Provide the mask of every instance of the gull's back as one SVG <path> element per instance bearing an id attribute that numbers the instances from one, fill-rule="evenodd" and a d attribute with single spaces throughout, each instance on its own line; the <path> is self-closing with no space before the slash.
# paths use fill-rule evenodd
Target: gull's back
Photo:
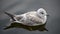
<path id="1" fill-rule="evenodd" d="M 36 11 L 33 11 L 25 13 L 26 15 L 25 14 L 27 22 L 27 24 L 25 21 L 26 25 L 35 26 L 33 25 L 38 25 L 42 24 L 42 19 L 41 18 L 37 16 L 37 12 Z"/>

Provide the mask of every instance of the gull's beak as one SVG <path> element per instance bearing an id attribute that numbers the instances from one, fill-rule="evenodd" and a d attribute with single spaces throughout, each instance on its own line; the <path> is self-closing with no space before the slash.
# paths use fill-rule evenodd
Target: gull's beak
<path id="1" fill-rule="evenodd" d="M 46 15 L 49 16 L 49 14 Z"/>

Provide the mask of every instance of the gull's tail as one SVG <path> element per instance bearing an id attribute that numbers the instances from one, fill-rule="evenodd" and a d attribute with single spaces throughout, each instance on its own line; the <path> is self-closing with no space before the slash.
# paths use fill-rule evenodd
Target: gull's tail
<path id="1" fill-rule="evenodd" d="M 17 21 L 14 19 L 15 15 L 9 13 L 4 11 L 4 13 L 8 15 L 8 16 L 12 18 L 13 21 Z"/>

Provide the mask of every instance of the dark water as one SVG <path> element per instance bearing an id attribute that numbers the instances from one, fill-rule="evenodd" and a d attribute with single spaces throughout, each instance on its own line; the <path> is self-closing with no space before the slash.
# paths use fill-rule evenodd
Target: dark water
<path id="1" fill-rule="evenodd" d="M 60 1 L 58 0 L 0 0 L 0 34 L 60 34 Z M 36 10 L 40 8 L 44 8 L 50 16 L 49 16 L 46 24 L 39 26 L 41 25 L 37 26 L 32 27 L 34 26 L 26 26 L 21 24 L 15 23 L 10 23 L 9 19 L 11 18 L 9 17 L 2 12 L 5 11 L 6 11 L 13 14 L 13 13 L 16 14 L 21 14 L 26 12 Z M 5 28 L 5 29 L 4 30 L 4 28 Z M 45 30 L 45 31 L 44 32 L 44 30 Z"/>
<path id="2" fill-rule="evenodd" d="M 34 30 L 43 31 L 48 31 L 45 27 L 46 24 L 35 26 L 29 26 L 18 23 L 11 23 L 10 25 L 5 27 L 4 30 L 6 30 L 12 28 L 23 28 L 30 31 L 36 31 Z"/>

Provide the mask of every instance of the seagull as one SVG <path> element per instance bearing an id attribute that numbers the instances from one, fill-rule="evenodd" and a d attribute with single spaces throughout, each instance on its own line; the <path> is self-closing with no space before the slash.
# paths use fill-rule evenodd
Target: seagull
<path id="1" fill-rule="evenodd" d="M 23 14 L 18 15 L 14 15 L 7 12 L 3 12 L 6 14 L 10 17 L 11 17 L 10 21 L 13 22 L 20 23 L 24 25 L 30 26 L 34 26 L 41 25 L 45 24 L 47 20 L 47 13 L 45 9 L 41 8 L 40 8 L 36 11 L 30 11 Z"/>

